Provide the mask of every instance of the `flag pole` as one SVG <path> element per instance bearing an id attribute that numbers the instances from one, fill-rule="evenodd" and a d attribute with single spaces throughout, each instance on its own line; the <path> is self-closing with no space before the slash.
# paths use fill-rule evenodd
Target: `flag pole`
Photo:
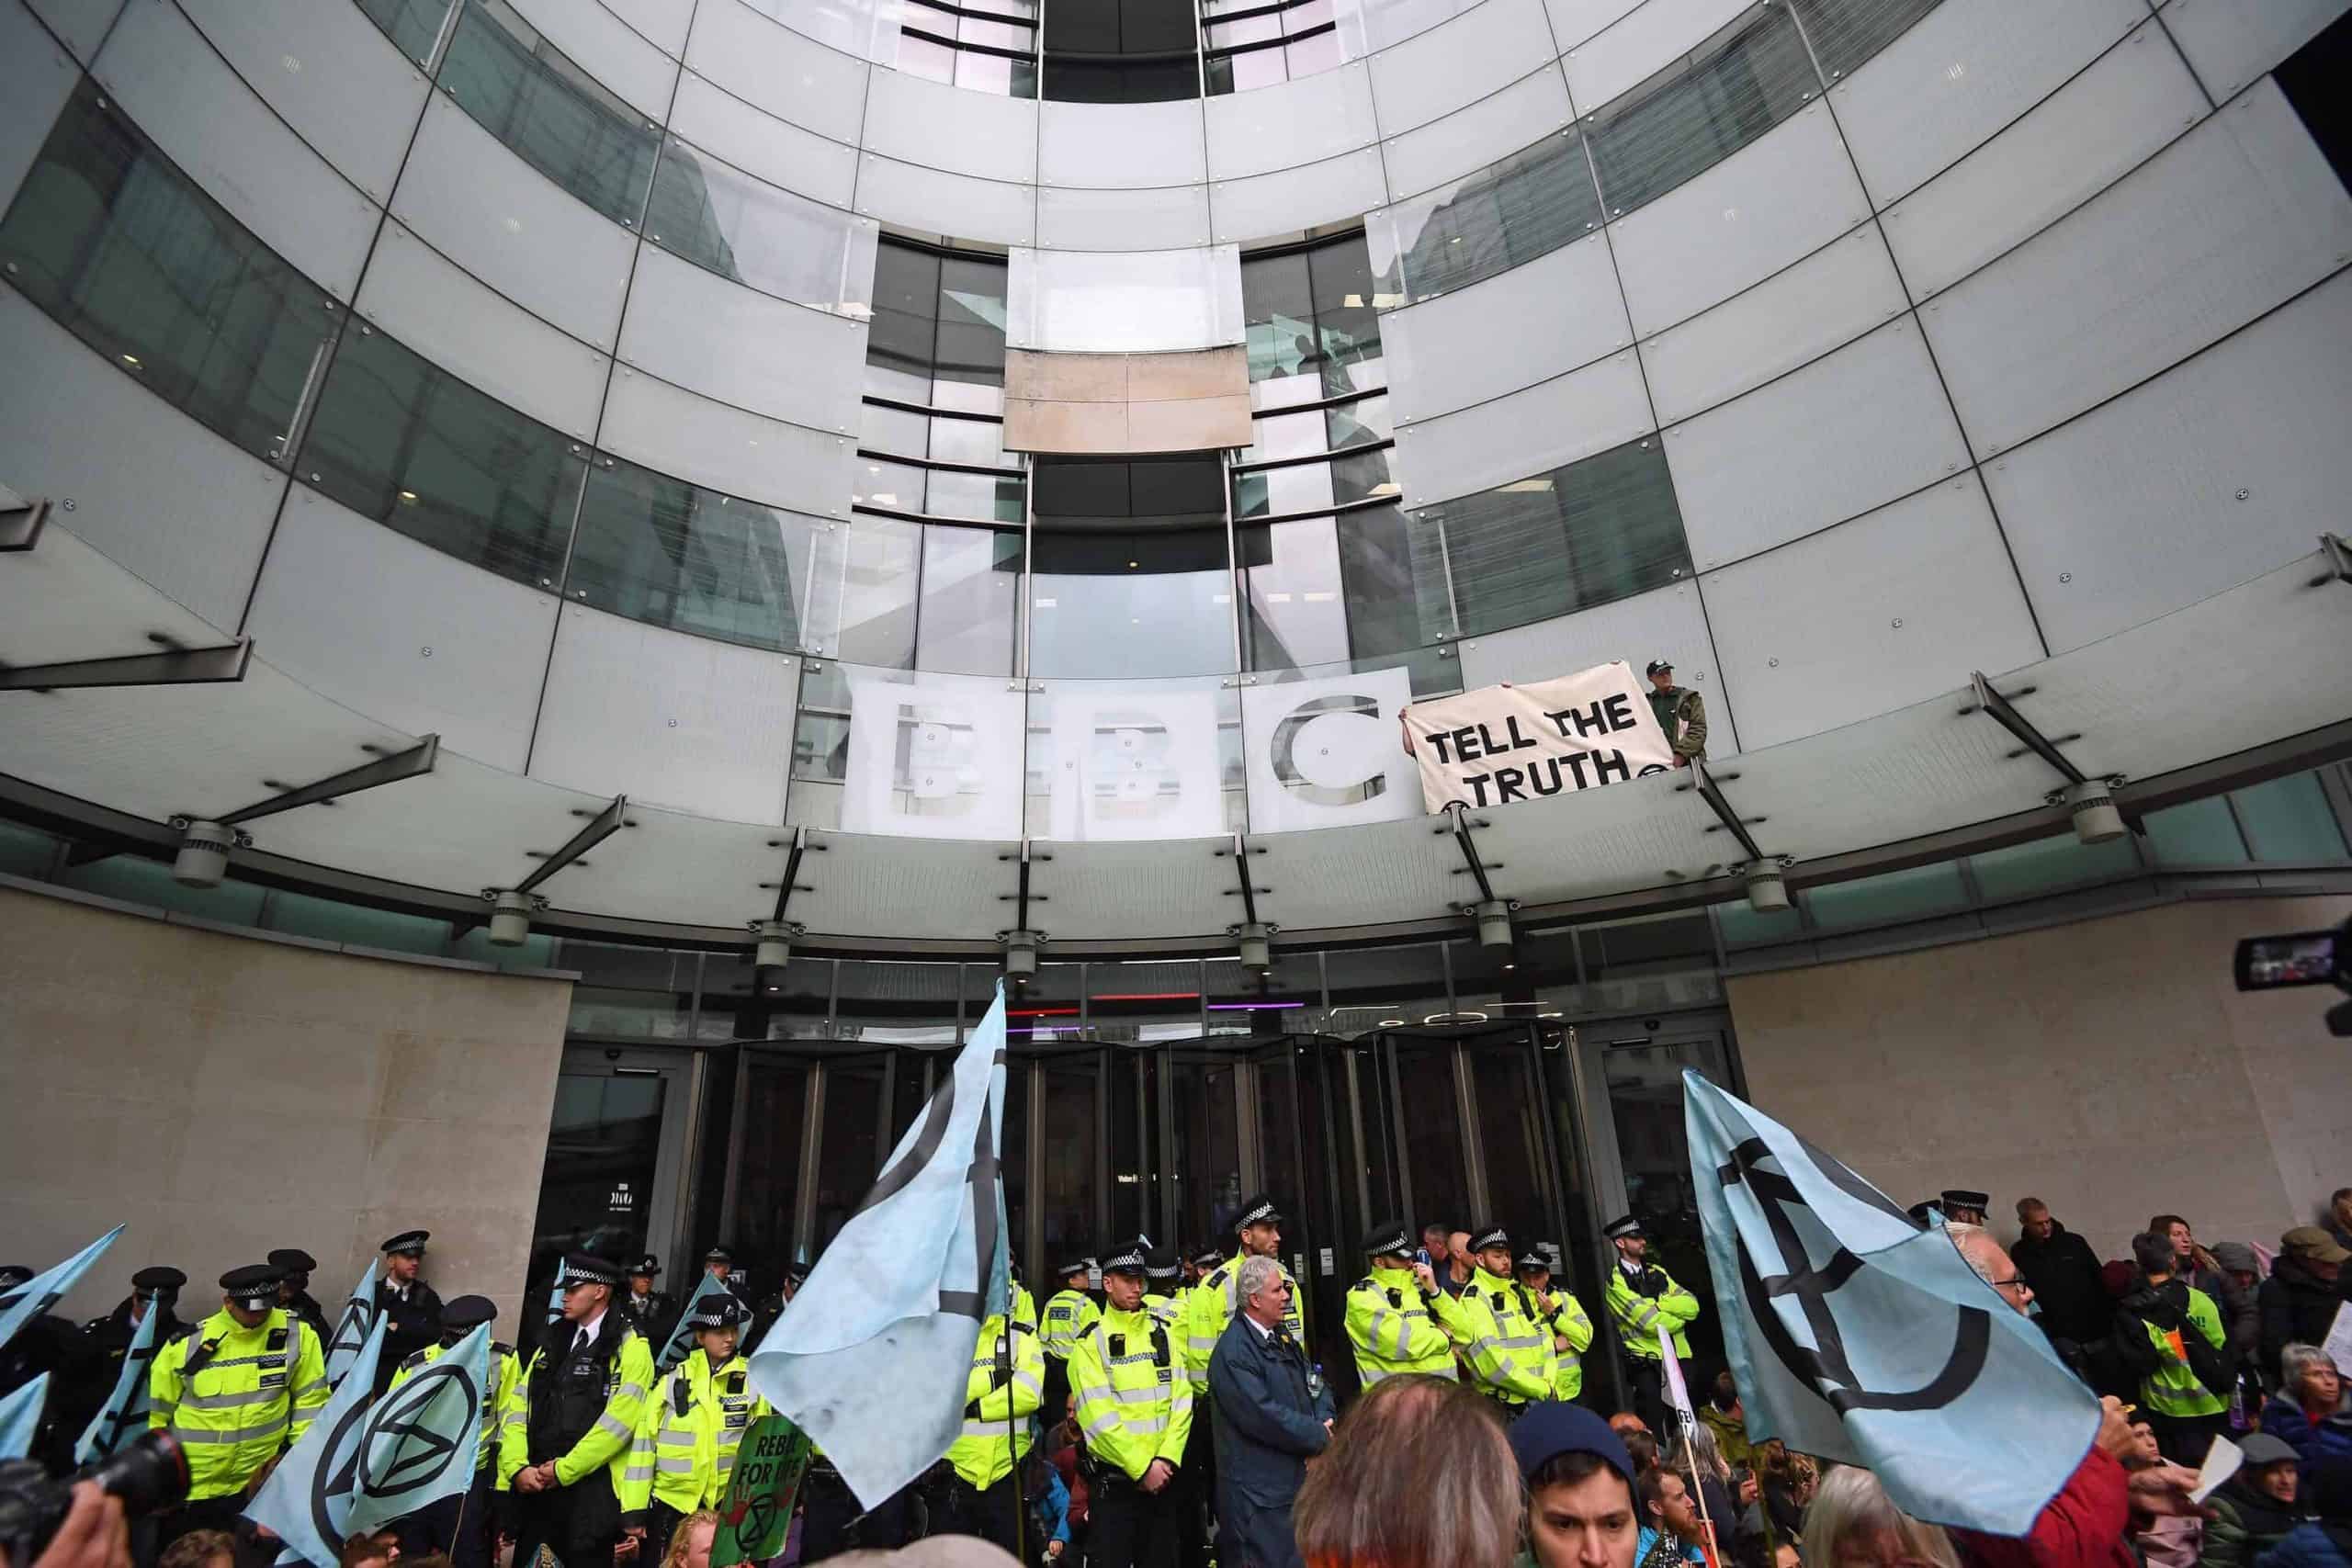
<path id="1" fill-rule="evenodd" d="M 1694 1420 L 1689 1412 L 1678 1410 L 1676 1414 L 1682 1438 L 1681 1446 L 1690 1480 L 1691 1495 L 1701 1520 L 1705 1545 L 1702 1554 L 1707 1558 L 1708 1568 L 1724 1568 L 1721 1549 L 1706 1506 L 1703 1488 L 1697 1471 L 1695 1447 L 1692 1441 Z"/>
<path id="2" fill-rule="evenodd" d="M 1029 1564 L 1025 1553 L 1026 1495 L 1017 1442 L 1017 1418 L 1014 1414 L 1012 1347 L 1016 1326 L 1008 1298 L 1004 1333 L 1000 1341 L 997 1358 L 1006 1396 L 1009 1460 L 1012 1467 L 1008 1479 L 1014 1487 L 1015 1558 L 1026 1568 Z"/>

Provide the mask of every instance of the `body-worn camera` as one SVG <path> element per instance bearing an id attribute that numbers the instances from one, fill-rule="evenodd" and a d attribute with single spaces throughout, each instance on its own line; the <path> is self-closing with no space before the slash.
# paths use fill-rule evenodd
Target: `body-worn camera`
<path id="1" fill-rule="evenodd" d="M 2233 971 L 2237 989 L 2243 991 L 2322 985 L 2329 985 L 2352 995 L 2352 919 L 2335 931 L 2260 936 L 2241 940 L 2234 953 Z M 2332 1035 L 2352 1038 L 2352 1002 L 2339 1003 L 2329 1009 L 2325 1018 Z"/>
<path id="2" fill-rule="evenodd" d="M 127 1517 L 133 1520 L 175 1506 L 186 1498 L 190 1482 L 187 1460 L 178 1442 L 165 1431 L 149 1431 L 114 1454 L 93 1462 L 71 1477 L 51 1477 L 39 1462 L 24 1460 L 0 1461 L 0 1546 L 14 1568 L 28 1568 L 51 1541 L 70 1507 L 72 1487 L 85 1479 L 121 1500 Z"/>

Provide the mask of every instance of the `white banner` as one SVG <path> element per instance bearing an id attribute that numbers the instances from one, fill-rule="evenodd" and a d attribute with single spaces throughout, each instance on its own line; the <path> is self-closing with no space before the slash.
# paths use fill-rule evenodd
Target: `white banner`
<path id="1" fill-rule="evenodd" d="M 843 831 L 938 838 L 1012 840 L 1021 837 L 1025 696 L 1001 680 L 927 678 L 922 685 L 865 679 L 850 680 L 851 716 L 841 821 Z"/>
<path id="2" fill-rule="evenodd" d="M 1241 688 L 1246 777 L 1252 829 L 1259 832 L 1311 829 L 1415 817 L 1422 808 L 1409 782 L 1411 762 L 1401 750 L 1395 717 L 1411 699 L 1409 672 L 1401 667 Z"/>
<path id="3" fill-rule="evenodd" d="M 1456 801 L 1479 808 L 1624 782 L 1672 768 L 1673 751 L 1629 665 L 1616 661 L 1543 682 L 1482 688 L 1409 707 L 1404 718 L 1412 735 L 1427 811 L 1435 812 Z"/>
<path id="4" fill-rule="evenodd" d="M 1223 802 L 1216 694 L 1208 690 L 1088 684 L 1057 687 L 1052 694 L 1051 837 L 1067 841 L 1213 837 L 1227 831 Z"/>

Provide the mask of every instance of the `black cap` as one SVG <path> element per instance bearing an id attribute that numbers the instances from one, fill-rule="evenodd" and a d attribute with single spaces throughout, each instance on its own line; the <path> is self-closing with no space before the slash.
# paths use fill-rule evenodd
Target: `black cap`
<path id="1" fill-rule="evenodd" d="M 1523 1272 L 1538 1269 L 1549 1272 L 1553 1266 L 1547 1245 L 1540 1242 L 1532 1242 L 1521 1250 L 1515 1261 L 1515 1271 Z"/>
<path id="2" fill-rule="evenodd" d="M 1402 1221 L 1389 1221 L 1374 1226 L 1363 1238 L 1361 1250 L 1368 1257 L 1392 1255 L 1408 1256 L 1414 1249 L 1414 1241 Z"/>
<path id="3" fill-rule="evenodd" d="M 607 1259 L 584 1252 L 566 1253 L 562 1259 L 563 1275 L 562 1283 L 565 1289 L 576 1284 L 600 1283 L 617 1288 L 623 1282 L 618 1266 Z"/>
<path id="4" fill-rule="evenodd" d="M 441 1325 L 445 1335 L 453 1330 L 467 1331 L 497 1318 L 496 1304 L 485 1296 L 469 1294 L 447 1299 L 442 1305 Z"/>
<path id="5" fill-rule="evenodd" d="M 27 1266 L 16 1264 L 0 1265 L 0 1290 L 12 1289 L 26 1282 L 34 1277 L 35 1271 Z"/>
<path id="6" fill-rule="evenodd" d="M 1473 1233 L 1469 1246 L 1472 1252 L 1483 1251 L 1490 1247 L 1499 1247 L 1509 1250 L 1511 1245 L 1507 1230 L 1499 1224 L 1491 1224 Z"/>
<path id="7" fill-rule="evenodd" d="M 1097 1265 L 1097 1259 L 1091 1255 L 1078 1255 L 1066 1258 L 1057 1270 L 1057 1277 L 1064 1279 L 1075 1274 L 1091 1273 Z"/>
<path id="8" fill-rule="evenodd" d="M 806 1281 L 809 1275 L 812 1265 L 803 1262 L 796 1261 L 787 1265 L 785 1270 L 785 1276 L 796 1288 Z"/>
<path id="9" fill-rule="evenodd" d="M 1204 1245 L 1194 1249 L 1189 1258 L 1195 1266 L 1204 1269 L 1214 1269 L 1226 1260 L 1226 1256 L 1221 1247 L 1215 1245 Z"/>
<path id="10" fill-rule="evenodd" d="M 249 1308 L 276 1305 L 278 1288 L 284 1277 L 282 1269 L 266 1262 L 233 1269 L 220 1276 L 219 1283 L 225 1296 L 239 1305 Z"/>
<path id="11" fill-rule="evenodd" d="M 1645 675 L 1653 677 L 1663 672 L 1671 672 L 1674 667 L 1670 660 L 1659 659 L 1649 662 L 1645 669 Z"/>
<path id="12" fill-rule="evenodd" d="M 1145 1270 L 1148 1279 L 1163 1281 L 1177 1280 L 1182 1274 L 1182 1258 L 1173 1247 L 1155 1249 L 1147 1254 Z"/>
<path id="13" fill-rule="evenodd" d="M 697 1330 L 739 1326 L 750 1321 L 752 1314 L 736 1297 L 722 1292 L 707 1293 L 684 1321 L 686 1327 Z"/>
<path id="14" fill-rule="evenodd" d="M 1259 1224 L 1282 1224 L 1283 1216 L 1277 1211 L 1270 1195 L 1261 1192 L 1254 1195 L 1243 1204 L 1234 1223 L 1236 1231 Z"/>
<path id="15" fill-rule="evenodd" d="M 187 1277 L 183 1270 L 167 1266 L 151 1266 L 136 1271 L 130 1280 L 135 1292 L 150 1294 L 175 1294 L 187 1283 Z"/>
<path id="16" fill-rule="evenodd" d="M 1645 1235 L 1645 1232 L 1639 1219 L 1629 1213 L 1610 1222 L 1604 1228 L 1604 1236 L 1611 1241 L 1623 1238 Z"/>
<path id="17" fill-rule="evenodd" d="M 282 1248 L 270 1251 L 267 1255 L 267 1262 L 289 1273 L 311 1273 L 318 1266 L 315 1259 L 307 1252 L 298 1248 Z"/>
<path id="18" fill-rule="evenodd" d="M 1548 1461 L 1562 1453 L 1581 1452 L 1597 1456 L 1623 1477 L 1630 1489 L 1635 1485 L 1634 1467 L 1623 1441 L 1600 1416 L 1579 1404 L 1550 1400 L 1531 1402 L 1510 1429 L 1509 1442 L 1523 1479 L 1532 1478 Z"/>
<path id="19" fill-rule="evenodd" d="M 1903 1212 L 1924 1225 L 1928 1223 L 1928 1215 L 1929 1211 L 1935 1208 L 1939 1200 L 1932 1198 L 1923 1198 Z"/>
<path id="20" fill-rule="evenodd" d="M 388 1238 L 381 1244 L 379 1250 L 386 1255 L 423 1254 L 431 1233 L 427 1230 L 417 1229 L 399 1233 Z"/>
<path id="21" fill-rule="evenodd" d="M 714 1262 L 725 1263 L 731 1267 L 734 1261 L 734 1256 L 729 1247 L 722 1246 L 715 1246 L 705 1254 L 703 1261 L 706 1265 Z"/>
<path id="22" fill-rule="evenodd" d="M 628 1272 L 632 1275 L 641 1275 L 649 1277 L 658 1277 L 662 1270 L 658 1256 L 648 1253 L 630 1267 Z"/>
<path id="23" fill-rule="evenodd" d="M 1989 1207 L 1990 1198 L 1988 1193 L 1968 1190 L 1948 1189 L 1939 1194 L 1939 1204 L 1948 1214 L 1955 1208 L 1971 1209 L 1982 1213 Z"/>
<path id="24" fill-rule="evenodd" d="M 1101 1260 L 1100 1269 L 1104 1275 L 1114 1273 L 1142 1275 L 1147 1272 L 1149 1247 L 1146 1238 L 1138 1237 L 1114 1247 Z"/>

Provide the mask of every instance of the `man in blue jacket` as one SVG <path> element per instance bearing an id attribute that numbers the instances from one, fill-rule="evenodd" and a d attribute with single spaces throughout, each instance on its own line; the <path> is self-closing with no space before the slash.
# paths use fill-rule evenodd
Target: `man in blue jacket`
<path id="1" fill-rule="evenodd" d="M 1217 1342 L 1209 1361 L 1208 1380 L 1213 1409 L 1218 1488 L 1219 1563 L 1233 1568 L 1302 1568 L 1292 1524 L 1293 1505 L 1306 1475 L 1306 1459 L 1323 1451 L 1329 1441 L 1335 1405 L 1327 1386 L 1284 1324 L 1291 1288 L 1276 1260 L 1253 1256 L 1241 1263 L 1235 1286 L 1239 1310 Z"/>

